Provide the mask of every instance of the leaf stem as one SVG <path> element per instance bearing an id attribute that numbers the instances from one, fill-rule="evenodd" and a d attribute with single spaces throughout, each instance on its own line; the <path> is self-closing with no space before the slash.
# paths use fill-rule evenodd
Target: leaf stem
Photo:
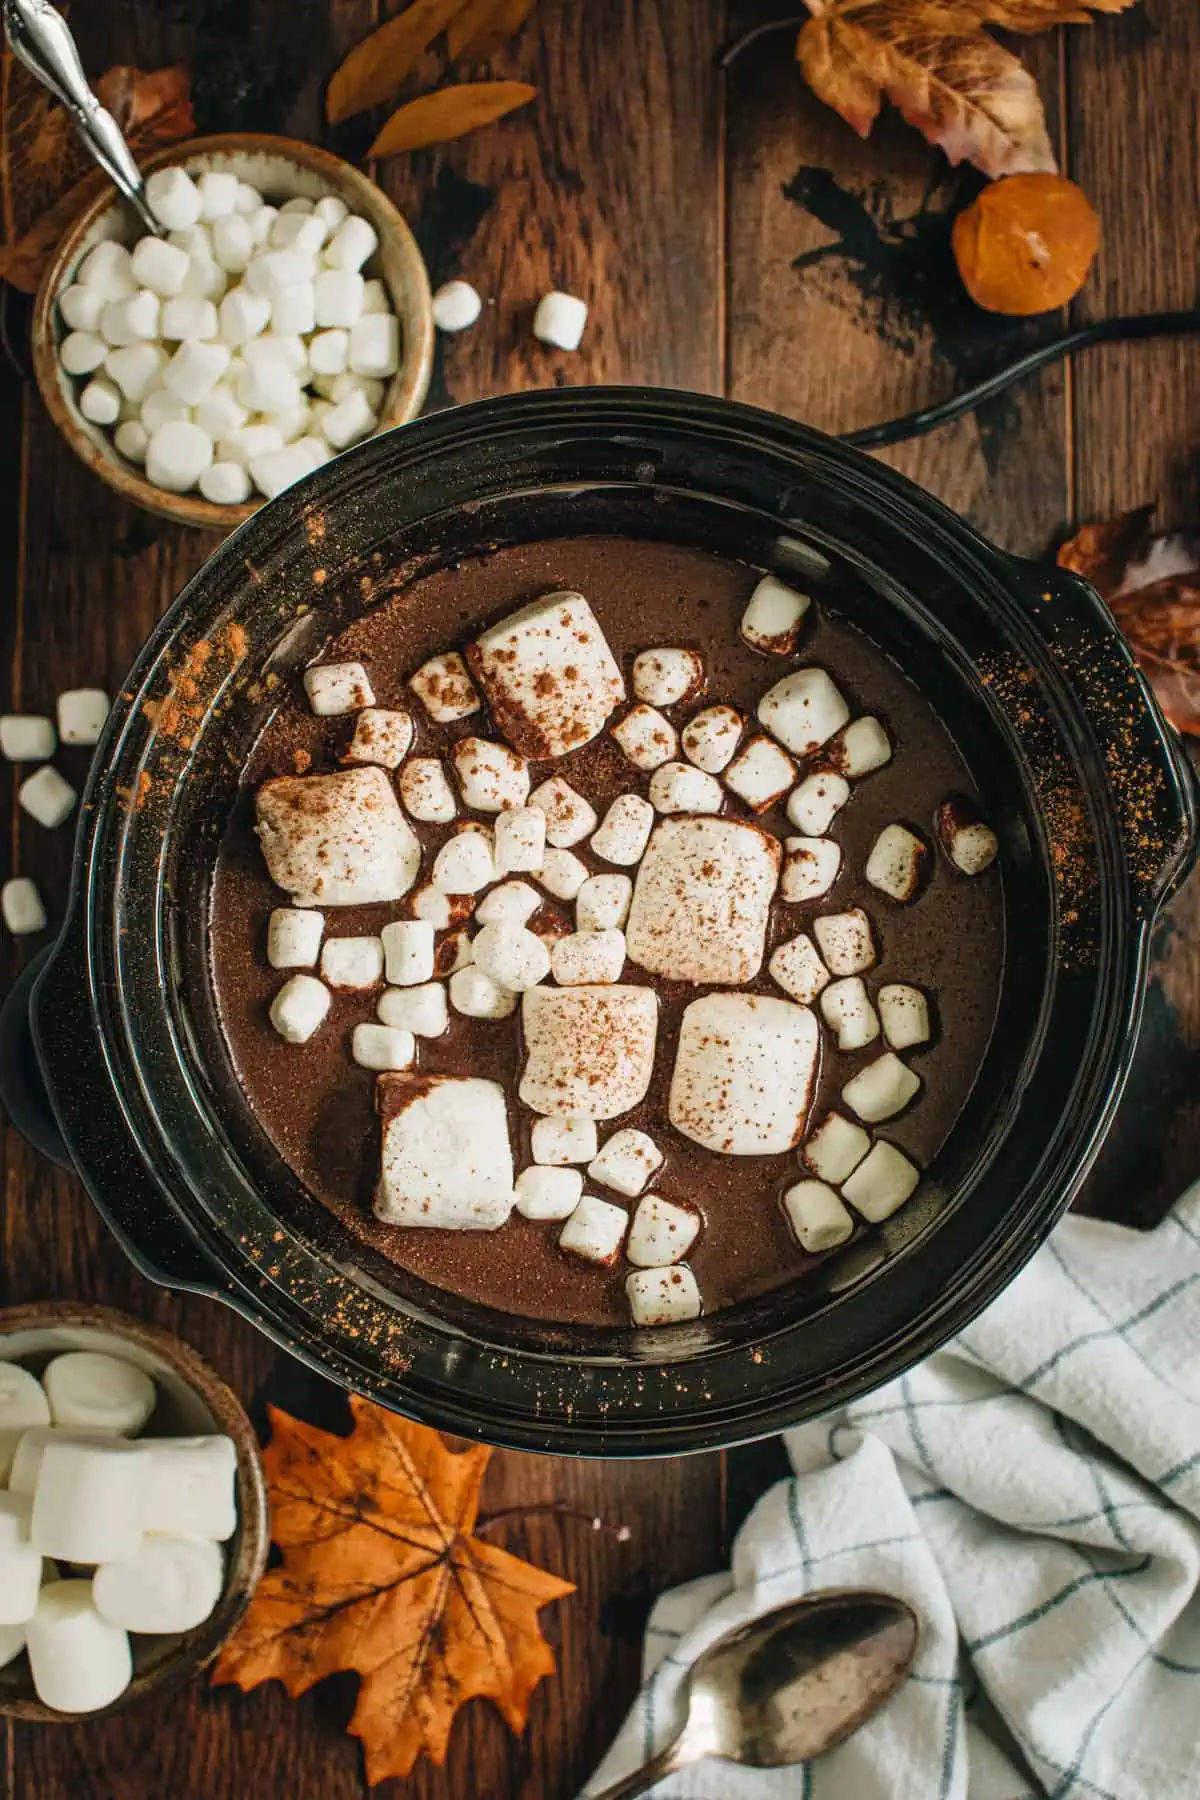
<path id="1" fill-rule="evenodd" d="M 477 1520 L 473 1535 L 482 1535 L 493 1527 L 516 1517 L 527 1519 L 540 1516 L 552 1516 L 562 1520 L 582 1523 L 593 1531 L 611 1533 L 617 1542 L 627 1542 L 632 1534 L 629 1526 L 617 1526 L 581 1509 L 572 1507 L 563 1501 L 553 1501 L 530 1506 L 514 1506 L 498 1509 Z"/>
<path id="2" fill-rule="evenodd" d="M 720 56 L 717 66 L 722 70 L 728 70 L 741 55 L 761 38 L 782 31 L 798 31 L 807 23 L 811 15 L 806 12 L 764 22 L 748 30 L 725 49 Z"/>

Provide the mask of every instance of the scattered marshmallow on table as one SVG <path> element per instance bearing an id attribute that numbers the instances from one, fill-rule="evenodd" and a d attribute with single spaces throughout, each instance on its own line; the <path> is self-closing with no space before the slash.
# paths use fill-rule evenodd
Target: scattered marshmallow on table
<path id="1" fill-rule="evenodd" d="M 72 814 L 77 801 L 77 793 L 52 765 L 45 764 L 23 782 L 18 790 L 18 801 L 22 808 L 41 825 L 48 829 L 56 829 Z"/>
<path id="2" fill-rule="evenodd" d="M 0 911 L 6 928 L 14 936 L 28 935 L 43 930 L 48 922 L 45 907 L 35 883 L 29 877 L 14 877 L 5 882 L 0 890 Z"/>
<path id="3" fill-rule="evenodd" d="M 535 1165 L 520 1171 L 515 1184 L 517 1210 L 525 1217 L 536 1220 L 560 1221 L 569 1218 L 581 1201 L 584 1177 L 578 1169 L 566 1166 Z"/>
<path id="4" fill-rule="evenodd" d="M 0 716 L 0 753 L 11 762 L 40 762 L 52 757 L 56 748 L 55 724 L 47 717 L 20 714 Z"/>
<path id="5" fill-rule="evenodd" d="M 537 1117 L 531 1125 L 531 1154 L 538 1165 L 557 1166 L 589 1163 L 598 1151 L 596 1122 L 588 1117 Z"/>
<path id="6" fill-rule="evenodd" d="M 44 1704 L 66 1714 L 98 1711 L 116 1699 L 132 1681 L 132 1656 L 127 1631 L 101 1618 L 93 1604 L 91 1578 L 48 1582 L 42 1589 L 34 1615 L 26 1626 L 26 1646 L 35 1692 Z"/>
<path id="7" fill-rule="evenodd" d="M 211 1615 L 220 1598 L 224 1580 L 224 1560 L 218 1544 L 163 1535 L 145 1542 L 131 1557 L 99 1565 L 92 1580 L 92 1605 L 103 1620 L 128 1632 L 149 1635 L 191 1631 Z"/>
<path id="8" fill-rule="evenodd" d="M 105 725 L 110 707 L 108 695 L 101 689 L 87 688 L 63 691 L 57 698 L 57 715 L 59 736 L 64 744 L 93 745 L 97 743 Z"/>
<path id="9" fill-rule="evenodd" d="M 459 279 L 444 283 L 433 295 L 433 315 L 435 324 L 443 333 L 455 333 L 467 329 L 477 321 L 482 311 L 482 300 L 477 291 L 466 281 Z"/>
<path id="10" fill-rule="evenodd" d="M 152 1415 L 157 1397 L 154 1382 L 142 1369 L 122 1358 L 96 1351 L 70 1351 L 57 1356 L 47 1365 L 42 1377 L 55 1426 L 131 1436 L 140 1432 Z"/>
<path id="11" fill-rule="evenodd" d="M 588 306 L 583 300 L 560 291 L 553 291 L 542 297 L 535 310 L 532 323 L 534 337 L 552 347 L 571 352 L 579 348 L 588 317 Z"/>
<path id="12" fill-rule="evenodd" d="M 701 1296 L 693 1273 L 684 1263 L 663 1268 L 637 1269 L 627 1277 L 625 1285 L 633 1323 L 639 1327 L 651 1327 L 685 1322 L 699 1318 L 701 1311 Z"/>

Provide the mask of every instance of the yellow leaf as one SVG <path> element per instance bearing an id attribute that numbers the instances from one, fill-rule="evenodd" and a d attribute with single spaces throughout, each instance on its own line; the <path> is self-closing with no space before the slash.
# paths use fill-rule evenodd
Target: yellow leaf
<path id="1" fill-rule="evenodd" d="M 491 81 L 454 85 L 426 94 L 403 106 L 391 116 L 373 143 L 368 154 L 373 157 L 383 157 L 453 139 L 494 121 L 531 101 L 536 96 L 536 88 L 514 81 Z"/>
<path id="2" fill-rule="evenodd" d="M 990 23 L 1015 32 L 1034 33 L 1060 25 L 1092 22 L 1091 13 L 1117 14 L 1136 4 L 1138 0 L 967 0 L 968 7 L 978 13 L 980 23 Z"/>
<path id="3" fill-rule="evenodd" d="M 337 124 L 392 97 L 424 52 L 460 9 L 465 0 L 413 0 L 407 8 L 374 31 L 350 52 L 329 82 L 326 97 L 326 113 L 330 124 Z"/>
<path id="4" fill-rule="evenodd" d="M 465 5 L 451 24 L 447 39 L 449 55 L 454 61 L 464 57 L 481 60 L 491 55 L 519 30 L 536 4 L 538 0 L 467 0 Z"/>

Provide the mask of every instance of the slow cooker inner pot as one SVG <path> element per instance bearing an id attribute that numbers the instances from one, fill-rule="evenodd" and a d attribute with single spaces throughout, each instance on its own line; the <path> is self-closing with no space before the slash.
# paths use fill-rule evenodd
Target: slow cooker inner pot
<path id="1" fill-rule="evenodd" d="M 280 1241 L 295 1234 L 321 1263 L 386 1304 L 498 1349 L 624 1357 L 686 1358 L 702 1347 L 758 1341 L 850 1289 L 865 1290 L 882 1263 L 919 1249 L 950 1206 L 972 1205 L 975 1173 L 987 1165 L 1004 1133 L 1053 988 L 1054 901 L 1042 824 L 1004 712 L 972 664 L 971 615 L 956 617 L 957 637 L 933 611 L 928 572 L 916 583 L 901 546 L 886 565 L 861 534 L 842 529 L 828 502 L 814 507 L 811 521 L 782 523 L 718 494 L 690 493 L 651 483 L 545 486 L 435 513 L 397 532 L 389 528 L 386 488 L 378 494 L 369 535 L 351 558 L 318 573 L 277 567 L 269 579 L 285 582 L 291 603 L 269 646 L 247 611 L 260 598 L 261 573 L 249 574 L 237 611 L 256 650 L 197 728 L 189 765 L 165 824 L 161 936 L 164 982 L 181 1057 L 213 1134 L 276 1222 Z M 206 925 L 216 846 L 235 796 L 238 772 L 272 708 L 273 677 L 296 671 L 350 618 L 431 567 L 503 544 L 593 533 L 660 539 L 713 551 L 796 579 L 818 577 L 830 560 L 849 570 L 854 622 L 929 696 L 968 763 L 981 799 L 1001 838 L 1008 936 L 1005 975 L 992 1042 L 967 1105 L 913 1202 L 868 1238 L 787 1285 L 675 1332 L 644 1334 L 531 1321 L 472 1304 L 400 1270 L 350 1234 L 301 1187 L 256 1122 L 230 1064 L 212 993 Z M 281 1266 L 258 1224 L 244 1237 L 267 1273 Z M 342 1303 L 317 1288 L 306 1299 L 315 1308 Z M 324 522 L 313 513 L 307 535 L 319 545 Z"/>

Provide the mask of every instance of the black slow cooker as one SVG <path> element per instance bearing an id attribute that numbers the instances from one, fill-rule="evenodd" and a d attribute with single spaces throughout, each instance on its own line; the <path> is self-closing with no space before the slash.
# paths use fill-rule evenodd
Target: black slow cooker
<path id="1" fill-rule="evenodd" d="M 31 991 L 30 1016 L 38 1069 L 64 1150 L 130 1257 L 153 1279 L 225 1300 L 299 1357 L 340 1383 L 449 1431 L 526 1449 L 621 1457 L 710 1448 L 770 1432 L 831 1408 L 900 1373 L 969 1321 L 1015 1275 L 1074 1197 L 1112 1119 L 1130 1062 L 1154 917 L 1188 864 L 1197 822 L 1186 762 L 1099 597 L 1078 579 L 1003 555 L 912 483 L 841 444 L 777 417 L 711 398 L 644 390 L 532 393 L 456 409 L 369 441 L 266 506 L 227 540 L 185 590 L 145 647 L 112 712 L 83 808 L 67 923 Z M 274 707 L 281 683 L 351 618 L 431 566 L 500 544 L 586 533 L 644 536 L 707 548 L 789 576 L 833 555 L 862 582 L 860 626 L 929 694 L 962 750 L 1001 841 L 1008 953 L 995 1032 L 966 1109 L 912 1203 L 870 1236 L 790 1285 L 685 1326 L 652 1332 L 548 1325 L 495 1312 L 430 1287 L 375 1255 L 302 1190 L 252 1117 L 223 1050 L 208 971 L 206 917 L 215 850 L 246 753 Z M 13 1101 L 36 1124 L 36 1094 Z"/>

